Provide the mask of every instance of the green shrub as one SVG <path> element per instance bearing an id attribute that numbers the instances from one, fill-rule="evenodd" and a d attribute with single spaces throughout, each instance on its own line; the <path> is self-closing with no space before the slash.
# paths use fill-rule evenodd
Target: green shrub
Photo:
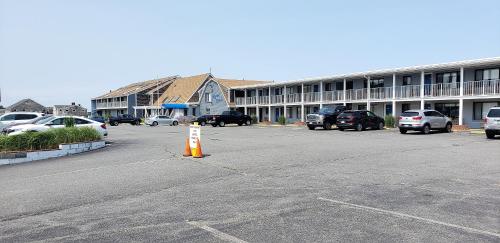
<path id="1" fill-rule="evenodd" d="M 281 125 L 285 125 L 286 123 L 286 118 L 284 116 L 280 116 L 278 119 L 278 123 Z"/>
<path id="2" fill-rule="evenodd" d="M 86 142 L 97 141 L 102 139 L 100 133 L 92 127 L 68 127 L 66 128 L 60 128 L 50 129 L 46 131 L 38 132 L 27 132 L 17 135 L 10 136 L 0 135 L 0 152 L 19 151 L 26 151 L 41 150 L 56 149 L 60 144 L 64 144 Z"/>
<path id="3" fill-rule="evenodd" d="M 251 116 L 252 124 L 254 124 L 258 123 L 257 117 L 254 115 Z"/>
<path id="4" fill-rule="evenodd" d="M 395 117 L 391 115 L 386 115 L 384 119 L 385 119 L 385 126 L 387 127 L 394 128 L 396 125 L 396 119 Z"/>
<path id="5" fill-rule="evenodd" d="M 69 128 L 70 127 L 74 127 L 75 121 L 76 120 L 72 117 L 68 117 L 64 118 L 64 123 L 65 127 Z"/>

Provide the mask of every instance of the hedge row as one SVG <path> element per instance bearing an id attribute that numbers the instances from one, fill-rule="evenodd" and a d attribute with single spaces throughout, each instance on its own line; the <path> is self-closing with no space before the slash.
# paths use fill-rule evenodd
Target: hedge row
<path id="1" fill-rule="evenodd" d="M 87 127 L 69 127 L 65 128 L 58 128 L 40 132 L 27 132 L 22 134 L 10 136 L 0 135 L 0 152 L 23 151 L 29 151 L 42 150 L 57 149 L 60 144 L 80 143 L 83 142 L 98 141 L 102 139 L 100 133 L 93 128 Z"/>

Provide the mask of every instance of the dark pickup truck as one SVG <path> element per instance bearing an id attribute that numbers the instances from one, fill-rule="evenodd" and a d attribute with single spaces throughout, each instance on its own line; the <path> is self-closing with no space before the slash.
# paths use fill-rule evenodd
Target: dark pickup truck
<path id="1" fill-rule="evenodd" d="M 209 120 L 207 117 L 207 123 L 211 124 L 214 127 L 218 126 L 223 127 L 227 124 L 237 124 L 240 126 L 244 124 L 247 125 L 251 125 L 252 121 L 251 117 L 242 113 L 238 111 L 225 111 L 221 113 L 223 114 L 217 115 L 212 115 Z"/>
<path id="2" fill-rule="evenodd" d="M 336 124 L 337 120 L 337 116 L 341 113 L 346 110 L 346 106 L 338 106 L 334 108 L 324 108 L 322 109 L 317 113 L 308 114 L 306 118 L 306 123 L 307 127 L 311 130 L 313 130 L 317 127 L 322 127 L 326 130 L 330 130 L 332 126 Z"/>
<path id="3" fill-rule="evenodd" d="M 140 125 L 141 123 L 141 119 L 139 118 L 137 118 L 131 115 L 125 114 L 126 115 L 122 115 L 115 117 L 110 117 L 108 121 L 111 126 L 117 126 L 121 123 L 128 123 L 132 125 Z"/>

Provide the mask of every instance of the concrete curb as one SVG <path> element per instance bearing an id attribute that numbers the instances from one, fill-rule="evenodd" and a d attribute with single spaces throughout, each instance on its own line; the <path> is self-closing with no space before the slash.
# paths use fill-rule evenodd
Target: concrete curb
<path id="1" fill-rule="evenodd" d="M 44 151 L 22 152 L 0 154 L 0 165 L 5 165 L 22 163 L 53 158 L 66 156 L 94 150 L 99 149 L 105 147 L 105 141 L 97 141 L 95 142 L 82 143 L 72 144 L 63 144 L 59 145 L 59 149 L 55 150 Z"/>

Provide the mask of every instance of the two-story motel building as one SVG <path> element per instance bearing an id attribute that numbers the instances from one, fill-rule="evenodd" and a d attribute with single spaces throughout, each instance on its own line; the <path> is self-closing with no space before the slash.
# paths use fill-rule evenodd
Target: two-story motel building
<path id="1" fill-rule="evenodd" d="M 348 74 L 281 82 L 234 87 L 228 90 L 232 108 L 240 110 L 250 115 L 255 115 L 259 121 L 268 121 L 275 122 L 281 116 L 286 117 L 288 121 L 304 121 L 306 114 L 328 106 L 345 105 L 352 109 L 368 109 L 381 116 L 390 115 L 399 116 L 404 110 L 415 109 L 435 109 L 451 117 L 456 125 L 466 125 L 473 128 L 480 127 L 485 114 L 490 107 L 500 105 L 500 57 L 399 68 L 363 72 Z"/>

